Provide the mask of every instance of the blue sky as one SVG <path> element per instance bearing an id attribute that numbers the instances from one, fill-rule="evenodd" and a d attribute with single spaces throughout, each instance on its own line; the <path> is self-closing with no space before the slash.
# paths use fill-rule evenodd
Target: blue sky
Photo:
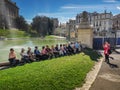
<path id="1" fill-rule="evenodd" d="M 120 12 L 120 0 L 11 0 L 17 3 L 17 5 L 20 9 L 20 15 L 24 16 L 27 21 L 30 22 L 33 20 L 31 19 L 37 15 L 44 15 L 50 17 L 58 18 L 60 22 L 64 23 L 70 19 L 74 19 L 77 14 L 80 13 L 85 10 L 89 12 L 93 12 L 95 11 L 100 12 L 104 12 L 105 8 L 109 13 L 110 11 L 114 14 L 112 15 L 119 14 Z"/>

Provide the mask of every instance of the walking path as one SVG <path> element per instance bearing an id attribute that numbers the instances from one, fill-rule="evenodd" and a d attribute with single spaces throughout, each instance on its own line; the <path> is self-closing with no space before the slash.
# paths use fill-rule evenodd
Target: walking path
<path id="1" fill-rule="evenodd" d="M 95 81 L 97 75 L 101 67 L 103 59 L 100 59 L 99 61 L 95 63 L 95 65 L 92 69 L 87 75 L 85 80 L 85 84 L 82 84 L 84 85 L 80 88 L 76 88 L 75 90 L 89 90 L 89 89 L 94 81 Z"/>
<path id="2" fill-rule="evenodd" d="M 114 53 L 110 56 L 114 57 L 114 60 L 110 59 L 110 63 L 112 64 L 107 64 L 107 63 L 103 61 L 101 68 L 96 78 L 96 79 L 92 85 L 92 87 L 88 90 L 120 90 L 120 54 Z"/>

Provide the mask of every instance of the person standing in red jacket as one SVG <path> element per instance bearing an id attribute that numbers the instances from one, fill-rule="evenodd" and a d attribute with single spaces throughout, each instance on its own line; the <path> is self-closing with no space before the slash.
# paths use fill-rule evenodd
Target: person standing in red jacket
<path id="1" fill-rule="evenodd" d="M 106 41 L 103 46 L 105 58 L 105 63 L 106 61 L 109 65 L 109 56 L 110 44 Z"/>

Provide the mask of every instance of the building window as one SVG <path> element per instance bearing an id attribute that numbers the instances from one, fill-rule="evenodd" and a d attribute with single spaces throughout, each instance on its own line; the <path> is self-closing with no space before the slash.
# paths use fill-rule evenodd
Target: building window
<path id="1" fill-rule="evenodd" d="M 99 26 L 101 26 L 101 22 L 100 20 Z"/>
<path id="2" fill-rule="evenodd" d="M 106 21 L 104 21 L 104 25 L 106 25 Z"/>
<path id="3" fill-rule="evenodd" d="M 97 32 L 99 32 L 99 28 L 97 28 Z"/>
<path id="4" fill-rule="evenodd" d="M 95 28 L 95 24 L 94 22 L 94 26 Z"/>
<path id="5" fill-rule="evenodd" d="M 97 21 L 96 26 L 98 26 L 98 22 Z"/>
<path id="6" fill-rule="evenodd" d="M 106 27 L 104 27 L 104 30 L 106 30 Z"/>

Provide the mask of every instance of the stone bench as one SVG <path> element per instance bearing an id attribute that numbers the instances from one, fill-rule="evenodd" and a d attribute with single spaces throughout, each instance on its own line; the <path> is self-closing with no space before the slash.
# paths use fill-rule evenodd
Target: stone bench
<path id="1" fill-rule="evenodd" d="M 8 62 L 2 62 L 4 63 L 0 63 L 0 67 L 5 66 L 9 66 L 11 64 Z"/>

